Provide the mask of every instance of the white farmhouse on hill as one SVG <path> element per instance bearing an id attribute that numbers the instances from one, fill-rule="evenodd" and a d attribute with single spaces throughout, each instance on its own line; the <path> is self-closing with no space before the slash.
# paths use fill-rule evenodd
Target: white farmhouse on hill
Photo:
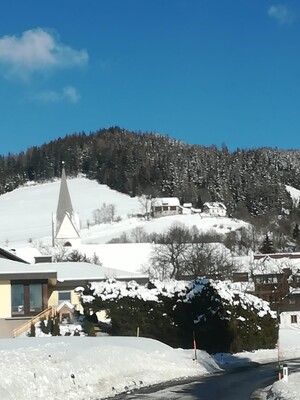
<path id="1" fill-rule="evenodd" d="M 222 217 L 226 216 L 227 212 L 226 206 L 222 203 L 220 202 L 205 202 L 203 206 L 202 216 L 208 215 L 207 216 L 213 217 L 217 216 Z"/>
<path id="2" fill-rule="evenodd" d="M 152 214 L 154 218 L 165 216 L 180 214 L 181 212 L 181 208 L 179 199 L 176 197 L 170 197 L 166 198 L 157 198 L 153 200 L 152 205 Z"/>

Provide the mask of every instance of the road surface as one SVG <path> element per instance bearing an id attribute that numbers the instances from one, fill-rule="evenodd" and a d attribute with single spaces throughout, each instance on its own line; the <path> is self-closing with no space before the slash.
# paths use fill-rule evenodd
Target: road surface
<path id="1" fill-rule="evenodd" d="M 117 400 L 207 400 L 254 400 L 265 399 L 262 389 L 270 385 L 278 379 L 278 367 L 277 363 L 270 363 L 270 364 L 242 367 L 216 374 L 210 375 L 200 378 L 196 381 L 178 384 L 179 382 L 171 384 L 167 387 L 163 385 L 137 391 L 133 393 L 128 393 L 114 397 Z M 294 362 L 288 362 L 290 372 L 300 368 L 299 360 Z"/>

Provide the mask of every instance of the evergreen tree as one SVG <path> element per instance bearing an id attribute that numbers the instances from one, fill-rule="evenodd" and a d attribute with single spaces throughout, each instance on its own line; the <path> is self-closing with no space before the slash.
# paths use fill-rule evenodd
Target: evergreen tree
<path id="1" fill-rule="evenodd" d="M 35 337 L 36 335 L 36 329 L 34 324 L 32 323 L 30 327 L 30 331 L 28 332 L 27 336 L 31 337 Z"/>
<path id="2" fill-rule="evenodd" d="M 263 254 L 271 254 L 276 252 L 276 251 L 273 246 L 273 243 L 268 234 L 269 233 L 267 233 L 260 249 L 258 250 Z"/>
<path id="3" fill-rule="evenodd" d="M 53 337 L 54 336 L 60 336 L 59 319 L 58 316 L 54 317 L 53 321 L 52 332 L 51 331 Z"/>
<path id="4" fill-rule="evenodd" d="M 297 222 L 294 227 L 292 235 L 294 237 L 292 238 L 296 240 L 300 237 L 299 236 L 300 231 L 299 226 Z"/>

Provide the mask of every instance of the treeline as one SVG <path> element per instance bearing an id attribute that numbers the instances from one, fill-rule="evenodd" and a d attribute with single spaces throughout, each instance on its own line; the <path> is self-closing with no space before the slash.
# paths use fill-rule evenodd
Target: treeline
<path id="1" fill-rule="evenodd" d="M 224 146 L 220 149 L 214 146 L 207 147 L 187 144 L 159 134 L 127 131 L 118 127 L 114 127 L 87 134 L 83 132 L 69 135 L 38 147 L 33 147 L 19 154 L 11 154 L 0 158 L 0 194 L 5 193 L 30 180 L 43 181 L 59 177 L 61 173 L 61 162 L 65 161 L 67 174 L 72 177 L 82 173 L 89 178 L 108 185 L 114 189 L 132 196 L 146 194 L 153 196 L 177 196 L 183 202 L 190 202 L 196 207 L 201 207 L 205 201 L 221 201 L 225 203 L 230 215 L 244 219 L 265 215 L 278 215 L 293 208 L 292 201 L 284 186 L 289 185 L 300 189 L 300 151 L 292 150 L 288 151 L 266 148 L 230 151 Z"/>

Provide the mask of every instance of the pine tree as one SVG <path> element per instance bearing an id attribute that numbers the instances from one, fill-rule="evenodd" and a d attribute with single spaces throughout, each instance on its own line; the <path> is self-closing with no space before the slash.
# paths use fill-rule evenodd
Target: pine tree
<path id="1" fill-rule="evenodd" d="M 28 332 L 27 336 L 31 337 L 35 337 L 36 335 L 36 329 L 34 324 L 32 323 L 30 327 L 30 332 Z"/>
<path id="2" fill-rule="evenodd" d="M 300 229 L 298 223 L 296 223 L 292 233 L 293 239 L 297 240 L 295 239 L 299 238 Z"/>
<path id="3" fill-rule="evenodd" d="M 52 336 L 60 336 L 59 320 L 58 316 L 57 315 L 54 319 L 52 331 Z"/>
<path id="4" fill-rule="evenodd" d="M 262 244 L 262 247 L 258 250 L 263 254 L 271 254 L 276 252 L 273 246 L 273 243 L 268 234 L 269 233 L 267 233 L 264 240 Z"/>

